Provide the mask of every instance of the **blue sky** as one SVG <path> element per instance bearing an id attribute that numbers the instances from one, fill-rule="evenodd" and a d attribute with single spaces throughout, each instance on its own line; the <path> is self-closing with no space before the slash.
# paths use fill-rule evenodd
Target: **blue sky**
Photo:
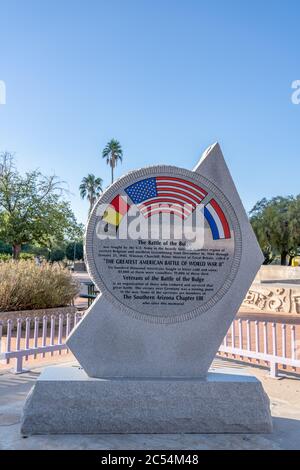
<path id="1" fill-rule="evenodd" d="M 80 222 L 86 220 L 88 203 L 79 199 L 78 188 L 82 177 L 91 172 L 103 178 L 106 186 L 110 180 L 110 172 L 100 154 L 107 141 L 113 137 L 119 139 L 124 149 L 124 161 L 115 174 L 120 176 L 129 170 L 143 166 L 163 163 L 192 168 L 205 148 L 215 141 L 219 141 L 247 211 L 259 198 L 300 193 L 300 107 L 291 102 L 291 83 L 300 78 L 299 45 L 300 1 L 184 0 L 59 0 L 0 0 L 0 79 L 6 82 L 6 104 L 0 106 L 0 149 L 15 152 L 19 168 L 23 171 L 38 168 L 45 174 L 55 173 L 68 183 L 73 208 Z"/>

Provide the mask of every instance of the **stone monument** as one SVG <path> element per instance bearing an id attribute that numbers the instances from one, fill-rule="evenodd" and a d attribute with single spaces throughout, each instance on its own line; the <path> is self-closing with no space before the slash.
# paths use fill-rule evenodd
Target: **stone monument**
<path id="1" fill-rule="evenodd" d="M 81 365 L 70 367 L 50 367 L 42 373 L 26 402 L 21 430 L 23 434 L 46 433 L 206 433 L 241 432 L 254 433 L 271 432 L 272 426 L 268 398 L 257 378 L 225 370 L 209 370 L 212 361 L 262 262 L 263 257 L 218 144 L 214 144 L 203 155 L 193 171 L 171 166 L 153 166 L 131 172 L 113 183 L 98 200 L 89 218 L 85 240 L 85 255 L 90 276 L 101 293 L 68 338 L 66 343 Z"/>

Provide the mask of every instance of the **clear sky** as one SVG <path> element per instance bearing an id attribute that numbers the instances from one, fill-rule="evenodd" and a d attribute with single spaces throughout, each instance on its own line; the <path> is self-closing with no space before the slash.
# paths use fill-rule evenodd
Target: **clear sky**
<path id="1" fill-rule="evenodd" d="M 123 146 L 124 161 L 115 174 L 120 176 L 129 170 L 143 166 L 163 163 L 192 168 L 205 148 L 215 141 L 219 141 L 247 211 L 259 198 L 300 193 L 300 107 L 291 102 L 291 83 L 300 78 L 300 33 L 299 29 L 300 1 L 252 0 L 86 0 L 0 0 L 0 79 L 6 83 L 6 105 L 0 105 L 0 149 L 15 152 L 19 168 L 23 171 L 38 168 L 45 174 L 55 173 L 68 183 L 73 208 L 79 220 L 85 222 L 88 203 L 79 199 L 78 188 L 82 177 L 91 172 L 103 178 L 106 186 L 110 180 L 110 171 L 101 156 L 102 149 L 110 138 L 117 138 Z"/>

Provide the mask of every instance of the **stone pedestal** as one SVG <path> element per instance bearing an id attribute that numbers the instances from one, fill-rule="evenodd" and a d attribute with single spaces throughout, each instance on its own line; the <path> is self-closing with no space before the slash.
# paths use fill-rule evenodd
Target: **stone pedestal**
<path id="1" fill-rule="evenodd" d="M 45 370 L 38 379 L 27 399 L 24 410 L 21 431 L 24 435 L 71 433 L 82 434 L 105 433 L 269 433 L 273 429 L 269 406 L 269 400 L 261 384 L 255 377 L 238 374 L 234 371 L 222 370 L 208 372 L 207 377 L 202 379 L 188 378 L 116 378 L 102 379 L 89 377 L 79 366 L 68 367 L 52 367 Z"/>

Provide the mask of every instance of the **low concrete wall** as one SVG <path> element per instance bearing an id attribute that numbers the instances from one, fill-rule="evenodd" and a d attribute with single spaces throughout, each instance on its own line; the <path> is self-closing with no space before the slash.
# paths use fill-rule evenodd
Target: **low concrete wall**
<path id="1" fill-rule="evenodd" d="M 300 283 L 300 267 L 294 267 L 275 265 L 263 265 L 258 272 L 254 282 L 277 282 Z"/>
<path id="2" fill-rule="evenodd" d="M 295 284 L 275 283 L 256 283 L 254 282 L 250 288 L 242 304 L 242 308 L 247 308 L 254 311 L 264 313 L 268 313 L 297 316 L 300 318 L 300 285 Z"/>
<path id="3" fill-rule="evenodd" d="M 87 271 L 86 266 L 84 262 L 76 262 L 74 265 L 74 272 L 85 272 Z"/>
<path id="4" fill-rule="evenodd" d="M 74 314 L 77 309 L 73 306 L 69 306 L 65 307 L 61 307 L 44 309 L 28 310 L 14 311 L 4 312 L 0 311 L 0 321 L 5 321 L 9 319 L 14 320 L 14 324 L 18 318 L 26 319 L 27 318 L 31 318 L 33 319 L 37 317 L 42 319 L 44 315 L 50 318 L 53 314 L 55 318 L 58 318 L 60 314 Z"/>

